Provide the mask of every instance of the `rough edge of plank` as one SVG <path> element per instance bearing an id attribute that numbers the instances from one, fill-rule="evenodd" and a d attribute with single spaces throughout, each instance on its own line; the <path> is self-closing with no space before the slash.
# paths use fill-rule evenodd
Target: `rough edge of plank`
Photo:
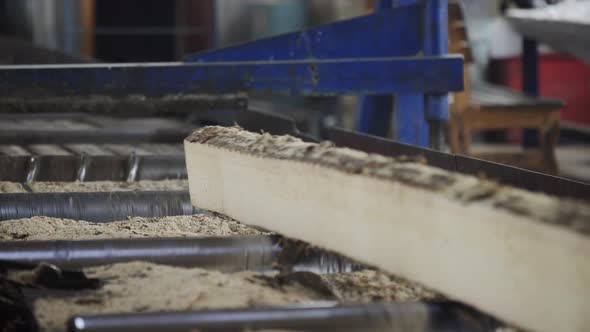
<path id="1" fill-rule="evenodd" d="M 185 140 L 190 143 L 199 143 L 261 157 L 283 159 L 315 164 L 353 174 L 359 174 L 402 183 L 411 186 L 443 194 L 466 204 L 489 204 L 514 214 L 566 228 L 590 237 L 590 205 L 571 199 L 558 199 L 545 194 L 529 192 L 471 176 L 454 173 L 425 165 L 423 161 L 412 157 L 393 158 L 346 148 L 335 147 L 333 143 L 326 141 L 319 143 L 309 143 L 288 135 L 276 136 L 265 133 L 253 133 L 236 126 L 232 127 L 208 126 L 197 130 Z"/>
<path id="2" fill-rule="evenodd" d="M 209 127 L 198 131 L 184 141 L 192 202 L 199 207 L 228 215 L 245 223 L 263 227 L 343 254 L 430 287 L 448 296 L 470 304 L 518 326 L 535 331 L 552 331 L 559 330 L 586 331 L 590 326 L 590 318 L 585 314 L 590 308 L 590 243 L 585 225 L 589 221 L 587 204 L 501 186 L 473 177 L 451 173 L 407 160 L 398 160 L 347 149 L 334 148 L 330 143 L 304 143 L 292 137 L 250 133 L 237 128 Z"/>

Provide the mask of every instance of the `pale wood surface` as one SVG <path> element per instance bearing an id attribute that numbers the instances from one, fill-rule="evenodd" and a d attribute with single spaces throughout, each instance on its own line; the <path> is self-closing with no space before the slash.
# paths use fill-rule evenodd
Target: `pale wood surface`
<path id="1" fill-rule="evenodd" d="M 590 207 L 585 204 L 500 186 L 472 177 L 450 173 L 421 164 L 398 162 L 389 158 L 367 155 L 358 151 L 341 149 L 240 131 L 235 128 L 198 131 L 185 142 L 185 147 L 191 199 L 195 206 L 225 214 L 245 223 L 262 227 L 333 250 L 434 288 L 450 297 L 463 301 L 521 327 L 538 331 L 590 331 L 590 250 L 588 227 L 590 220 Z M 349 166 L 355 163 L 362 166 L 359 173 Z M 378 164 L 378 171 L 371 170 L 374 164 Z M 338 166 L 345 159 L 346 165 Z"/>

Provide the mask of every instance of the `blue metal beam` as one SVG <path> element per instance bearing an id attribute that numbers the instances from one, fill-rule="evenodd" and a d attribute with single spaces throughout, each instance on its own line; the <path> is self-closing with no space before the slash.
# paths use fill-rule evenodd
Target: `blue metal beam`
<path id="1" fill-rule="evenodd" d="M 403 143 L 426 147 L 429 145 L 429 124 L 426 120 L 425 109 L 425 98 L 424 94 L 418 93 L 405 93 L 401 94 L 396 94 L 394 98 L 393 130 L 396 141 Z"/>
<path id="2" fill-rule="evenodd" d="M 441 144 L 444 125 L 448 117 L 448 91 L 433 92 L 429 91 L 417 91 L 410 93 L 402 92 L 396 94 L 392 102 L 387 101 L 388 96 L 366 96 L 361 99 L 357 113 L 356 129 L 363 132 L 381 136 L 385 136 L 389 131 L 384 122 L 391 118 L 393 125 L 393 133 L 396 140 L 404 143 L 439 148 Z M 413 2 L 414 6 L 420 8 L 420 25 L 417 29 L 420 34 L 418 38 L 423 56 L 443 56 L 448 53 L 447 18 L 447 0 L 422 0 Z M 400 5 L 407 5 L 409 1 L 391 0 L 381 0 L 375 5 L 379 13 L 400 11 Z M 393 105 L 394 115 L 390 116 L 393 108 L 389 105 Z M 461 67 L 460 75 L 464 74 Z"/>
<path id="3" fill-rule="evenodd" d="M 364 133 L 369 133 L 378 136 L 386 137 L 390 131 L 391 115 L 393 107 L 393 99 L 392 95 L 374 95 L 368 96 L 366 95 L 358 98 L 357 109 L 355 116 L 355 130 Z"/>
<path id="4" fill-rule="evenodd" d="M 443 55 L 448 53 L 448 0 L 424 0 L 425 6 L 425 20 L 426 24 L 425 28 L 423 52 L 425 56 L 430 56 Z M 442 93 L 431 93 L 425 95 L 425 119 L 427 122 L 429 146 L 434 149 L 442 149 L 444 140 L 444 135 L 446 124 L 449 118 L 449 113 L 448 92 Z"/>
<path id="5" fill-rule="evenodd" d="M 361 58 L 401 56 L 415 56 L 421 49 L 421 24 L 422 10 L 421 6 L 414 4 L 361 17 L 336 22 L 318 27 L 295 32 L 233 46 L 195 54 L 187 56 L 184 60 L 188 62 L 261 61 L 283 60 Z"/>
<path id="6" fill-rule="evenodd" d="M 215 94 L 245 92 L 250 94 L 313 95 L 357 94 L 388 94 L 396 92 L 441 92 L 462 90 L 462 57 L 448 56 L 444 57 L 428 57 L 321 60 L 274 61 L 266 62 L 178 63 L 126 64 L 56 65 L 0 66 L 0 96 L 66 96 L 101 95 L 122 96 L 132 94 L 152 96 L 187 93 L 206 93 Z"/>
<path id="7" fill-rule="evenodd" d="M 389 134 L 391 128 L 390 124 L 392 120 L 392 111 L 394 106 L 393 101 L 393 95 L 371 95 L 359 96 L 357 103 L 357 108 L 355 116 L 355 129 L 360 132 L 385 137 Z M 375 3 L 374 7 L 376 14 L 384 14 L 391 13 L 394 5 L 392 0 L 380 0 Z M 388 38 L 379 34 L 376 34 L 377 37 L 390 42 Z M 415 41 L 419 41 L 420 35 L 418 35 Z M 420 29 L 416 29 L 417 34 Z"/>

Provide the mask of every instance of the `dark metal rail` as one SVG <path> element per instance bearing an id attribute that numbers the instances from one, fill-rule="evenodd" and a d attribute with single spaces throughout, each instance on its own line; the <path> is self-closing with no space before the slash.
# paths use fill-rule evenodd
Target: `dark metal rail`
<path id="1" fill-rule="evenodd" d="M 107 143 L 181 143 L 183 139 L 191 133 L 193 129 L 182 128 L 166 129 L 139 130 L 121 129 L 106 129 L 97 130 L 70 130 L 66 131 L 54 130 L 37 130 L 33 131 L 13 130 L 3 130 L 0 134 L 0 140 L 1 144 L 53 144 L 86 143 L 98 144 Z"/>

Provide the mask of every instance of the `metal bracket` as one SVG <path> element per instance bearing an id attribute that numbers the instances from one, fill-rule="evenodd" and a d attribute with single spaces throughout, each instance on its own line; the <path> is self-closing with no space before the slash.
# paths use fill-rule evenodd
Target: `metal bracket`
<path id="1" fill-rule="evenodd" d="M 346 94 L 380 96 L 398 94 L 397 126 L 398 139 L 415 144 L 426 145 L 428 125 L 435 129 L 440 128 L 448 115 L 447 92 L 463 90 L 463 61 L 461 56 L 447 56 L 447 0 L 383 0 L 378 5 L 381 10 L 373 14 L 218 50 L 214 50 L 187 56 L 184 62 L 140 64 L 115 64 L 28 66 L 0 66 L 0 97 L 17 98 L 16 103 L 35 97 L 50 97 L 55 98 L 104 96 L 125 98 L 130 96 L 172 98 L 183 95 L 194 95 L 202 99 L 216 100 L 242 93 L 258 95 L 278 94 L 283 95 L 329 96 Z M 360 131 L 372 133 L 381 124 L 389 122 L 392 104 L 375 102 L 359 112 Z M 440 137 L 440 130 L 432 130 L 436 137 Z"/>
<path id="2" fill-rule="evenodd" d="M 351 59 L 267 61 L 196 63 L 101 64 L 83 65 L 34 65 L 0 66 L 0 97 L 25 98 L 44 96 L 60 97 L 75 96 L 98 96 L 102 95 L 125 97 L 130 95 L 155 96 L 171 98 L 180 94 L 192 94 L 204 99 L 222 99 L 224 94 L 233 99 L 236 93 L 295 95 L 381 94 L 399 92 L 442 92 L 459 90 L 463 88 L 462 68 L 463 58 L 454 56 L 440 57 L 396 57 Z"/>
<path id="3" fill-rule="evenodd" d="M 391 96 L 368 96 L 361 100 L 357 116 L 356 129 L 362 132 L 385 137 L 389 131 L 389 123 L 393 122 L 393 137 L 400 142 L 438 149 L 442 147 L 444 139 L 444 128 L 448 119 L 448 92 L 454 90 L 448 90 L 444 92 L 434 93 L 427 91 L 420 93 L 400 93 L 396 94 L 393 101 Z M 422 43 L 420 47 L 423 56 L 445 56 L 448 52 L 448 31 L 447 23 L 448 17 L 447 0 L 416 0 L 411 2 L 416 8 L 420 8 L 419 20 L 422 24 L 418 29 L 421 34 L 418 38 Z M 376 11 L 383 12 L 398 11 L 402 8 L 407 8 L 409 1 L 402 1 L 382 0 L 376 6 Z M 461 77 L 464 69 L 460 69 Z"/>

